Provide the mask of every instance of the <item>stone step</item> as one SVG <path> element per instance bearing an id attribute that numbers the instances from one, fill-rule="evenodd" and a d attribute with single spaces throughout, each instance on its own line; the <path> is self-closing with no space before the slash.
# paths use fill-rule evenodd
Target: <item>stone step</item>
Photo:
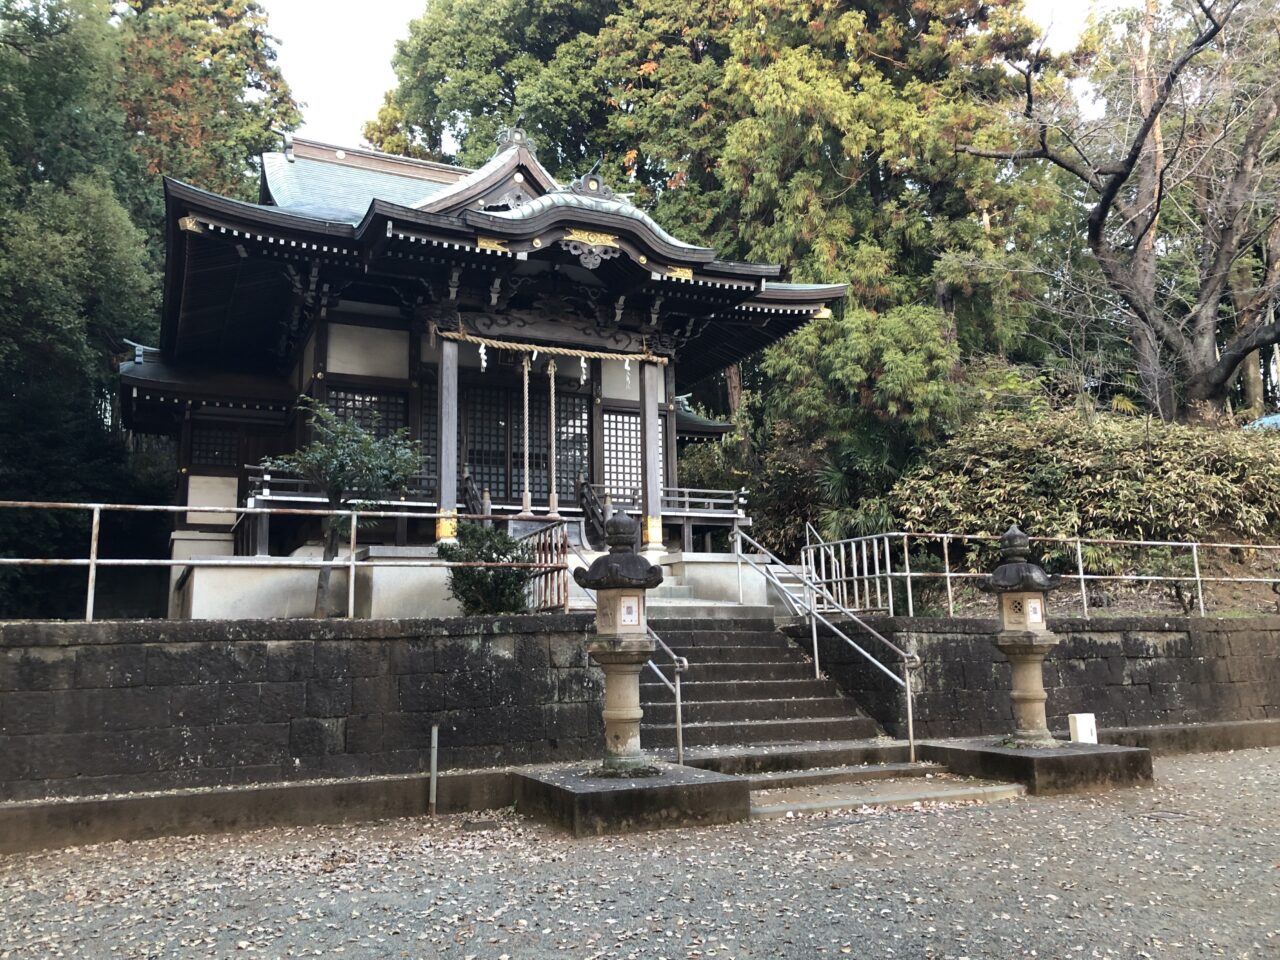
<path id="1" fill-rule="evenodd" d="M 707 646 L 720 646 L 727 645 L 740 646 L 795 647 L 795 643 L 785 636 L 771 629 L 759 630 L 716 630 L 710 629 L 693 631 L 689 630 L 662 630 L 655 628 L 655 631 L 667 645 L 693 648 Z"/>
<path id="2" fill-rule="evenodd" d="M 797 787 L 842 783 L 861 783 L 878 780 L 893 779 L 926 778 L 945 773 L 946 767 L 933 763 L 890 762 L 886 763 L 805 769 L 790 771 L 777 771 L 747 775 L 751 790 L 774 790 Z"/>
<path id="3" fill-rule="evenodd" d="M 792 662 L 805 662 L 802 653 L 794 647 L 779 645 L 775 646 L 755 645 L 710 645 L 698 647 L 672 644 L 667 641 L 673 652 L 688 659 L 691 664 L 695 662 L 703 663 Z"/>
<path id="4" fill-rule="evenodd" d="M 712 681 L 720 682 L 764 680 L 797 680 L 814 679 L 812 666 L 806 663 L 791 661 L 776 662 L 698 663 L 690 661 L 689 669 L 683 674 L 683 679 L 691 682 Z"/>
<path id="5" fill-rule="evenodd" d="M 728 700 L 787 699 L 840 696 L 839 688 L 833 681 L 825 679 L 813 679 L 811 669 L 806 679 L 727 681 L 689 681 L 682 677 L 682 698 L 687 702 Z M 641 698 L 663 703 L 662 690 L 669 700 L 671 692 L 647 671 L 641 674 Z M 671 671 L 658 660 L 660 668 L 671 679 Z"/>
<path id="6" fill-rule="evenodd" d="M 834 718 L 791 719 L 736 722 L 687 723 L 683 725 L 683 741 L 688 746 L 775 743 L 781 741 L 847 740 L 869 737 L 879 732 L 874 721 L 866 718 L 842 717 Z M 644 742 L 655 747 L 672 746 L 675 742 L 675 724 L 642 725 Z"/>
<path id="7" fill-rule="evenodd" d="M 664 631 L 704 631 L 709 630 L 726 631 L 775 632 L 775 623 L 772 608 L 748 607 L 739 607 L 735 604 L 724 605 L 739 610 L 769 610 L 767 615 L 756 614 L 733 617 L 706 617 L 688 616 L 683 614 L 672 616 L 658 616 L 649 610 L 649 625 L 662 636 Z"/>
<path id="8" fill-rule="evenodd" d="M 694 594 L 692 586 L 664 581 L 661 585 L 648 591 L 646 597 L 650 607 L 659 600 L 674 599 L 694 599 Z"/>
<path id="9" fill-rule="evenodd" d="M 682 716 L 684 724 L 708 722 L 752 722 L 779 719 L 807 719 L 820 718 L 841 719 L 847 717 L 861 719 L 851 702 L 841 697 L 768 700 L 691 701 L 684 699 L 682 689 Z M 675 720 L 675 705 L 668 690 L 666 699 L 642 703 L 645 724 L 673 724 Z"/>
<path id="10" fill-rule="evenodd" d="M 760 620 L 772 617 L 773 608 L 765 605 L 748 605 L 692 599 L 663 599 L 659 598 L 647 604 L 647 613 L 651 620 L 673 619 L 695 621 L 733 621 L 749 619 Z"/>
<path id="11" fill-rule="evenodd" d="M 783 771 L 890 763 L 903 763 L 909 761 L 909 749 L 907 743 L 883 738 L 877 729 L 873 735 L 834 741 L 820 741 L 744 744 L 713 746 L 694 746 L 686 751 L 685 764 L 722 773 L 739 775 L 775 771 Z M 661 755 L 669 759 L 670 750 Z"/>
<path id="12" fill-rule="evenodd" d="M 961 779 L 940 778 L 931 780 L 914 779 L 907 781 L 893 779 L 881 781 L 794 788 L 774 791 L 752 792 L 751 819 L 765 819 L 842 809 L 855 810 L 868 807 L 908 807 L 918 803 L 992 802 L 1023 796 L 1027 789 L 1021 784 Z"/>

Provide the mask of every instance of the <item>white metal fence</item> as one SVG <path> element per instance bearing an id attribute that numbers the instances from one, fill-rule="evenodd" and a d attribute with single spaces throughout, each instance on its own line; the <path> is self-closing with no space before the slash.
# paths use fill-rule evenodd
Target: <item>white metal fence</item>
<path id="1" fill-rule="evenodd" d="M 920 593 L 944 589 L 947 616 L 955 616 L 960 589 L 983 580 L 996 561 L 999 536 L 895 531 L 835 541 L 823 541 L 810 526 L 801 553 L 802 569 L 825 588 L 841 606 L 862 612 L 915 616 Z M 1073 589 L 1084 617 L 1091 616 L 1090 584 L 1166 585 L 1185 608 L 1207 615 L 1206 584 L 1256 584 L 1280 587 L 1280 545 L 1225 542 L 1132 540 L 1090 538 L 1030 537 L 1030 541 L 1046 569 L 1063 577 L 1062 591 Z M 1205 572 L 1208 561 L 1220 559 L 1237 555 L 1259 558 L 1253 567 L 1266 569 L 1265 557 L 1276 565 L 1269 576 Z"/>
<path id="2" fill-rule="evenodd" d="M 84 621 L 93 621 L 98 570 L 104 568 L 161 568 L 322 569 L 347 569 L 347 618 L 355 618 L 356 569 L 371 567 L 449 568 L 454 567 L 528 569 L 533 571 L 529 591 L 531 609 L 567 609 L 569 596 L 568 577 L 568 539 L 562 522 L 547 521 L 548 526 L 529 536 L 535 559 L 530 563 L 445 561 L 431 558 L 371 557 L 358 560 L 360 521 L 404 518 L 422 520 L 490 521 L 509 518 L 478 515 L 411 511 L 356 509 L 335 510 L 273 507 L 222 507 L 26 501 L 0 501 L 0 510 L 71 511 L 90 515 L 87 555 L 80 557 L 26 557 L 0 556 L 0 567 L 39 568 L 67 567 L 87 569 L 87 578 Z M 329 560 L 313 557 L 237 556 L 176 559 L 100 557 L 101 522 L 103 515 L 111 512 L 182 514 L 190 513 L 243 516 L 262 515 L 324 518 L 333 517 L 344 519 L 349 529 L 345 544 L 346 556 Z"/>

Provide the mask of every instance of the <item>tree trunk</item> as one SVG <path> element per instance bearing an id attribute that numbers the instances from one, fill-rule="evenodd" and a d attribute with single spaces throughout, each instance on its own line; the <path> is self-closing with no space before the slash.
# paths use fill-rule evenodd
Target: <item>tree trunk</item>
<path id="1" fill-rule="evenodd" d="M 1149 406 L 1164 422 L 1171 422 L 1177 414 L 1177 404 L 1171 371 L 1167 369 L 1161 355 L 1159 340 L 1151 329 L 1135 318 L 1132 322 L 1133 337 L 1132 342 L 1143 395 Z"/>
<path id="2" fill-rule="evenodd" d="M 313 615 L 317 619 L 326 619 L 328 615 L 328 606 L 332 568 L 327 565 L 320 568 L 318 576 L 317 590 Z M 323 558 L 326 562 L 334 560 L 337 553 L 340 530 L 338 522 L 336 517 L 329 517 L 324 520 L 324 537 Z"/>
<path id="3" fill-rule="evenodd" d="M 1227 383 L 1217 382 L 1210 376 L 1210 371 L 1203 370 L 1198 372 L 1188 371 L 1185 381 L 1186 387 L 1186 402 L 1184 418 L 1188 424 L 1207 427 L 1222 427 L 1226 421 Z"/>
<path id="4" fill-rule="evenodd" d="M 1247 413 L 1252 419 L 1260 416 L 1264 410 L 1264 395 L 1260 351 L 1254 351 L 1247 355 L 1242 365 L 1242 371 L 1244 398 L 1242 413 Z"/>
<path id="5" fill-rule="evenodd" d="M 1135 171 L 1138 215 L 1129 228 L 1135 239 L 1132 272 L 1134 285 L 1149 302 L 1154 300 L 1157 280 L 1155 240 L 1157 236 L 1156 224 L 1159 214 L 1159 179 L 1164 160 L 1162 130 L 1158 117 Z M 1149 406 L 1165 422 L 1173 421 L 1178 411 L 1171 373 L 1162 361 L 1160 340 L 1149 325 L 1135 317 L 1132 322 L 1133 332 L 1132 341 L 1140 383 Z M 1133 64 L 1133 77 L 1140 108 L 1145 114 L 1156 99 L 1155 78 L 1152 74 L 1150 53 L 1158 6 L 1156 0 L 1146 0 L 1144 13 L 1139 29 L 1138 47 Z"/>
<path id="6" fill-rule="evenodd" d="M 734 364 L 725 369 L 728 407 L 732 417 L 736 417 L 741 405 L 742 393 L 741 370 L 739 364 Z"/>

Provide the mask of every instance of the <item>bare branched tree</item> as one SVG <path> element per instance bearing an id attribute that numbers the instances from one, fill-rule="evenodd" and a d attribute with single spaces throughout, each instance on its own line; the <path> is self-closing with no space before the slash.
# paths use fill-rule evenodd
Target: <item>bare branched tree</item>
<path id="1" fill-rule="evenodd" d="M 1246 402 L 1261 405 L 1260 349 L 1280 343 L 1280 327 L 1271 308 L 1280 290 L 1280 89 L 1272 70 L 1280 51 L 1280 13 L 1272 0 L 1146 0 L 1145 9 L 1102 23 L 1087 85 L 1047 81 L 1048 54 L 1009 64 L 1023 79 L 1019 121 L 1022 143 L 966 145 L 970 154 L 1020 163 L 1048 162 L 1074 183 L 1088 247 L 1108 288 L 1119 298 L 1144 396 L 1163 418 L 1213 419 L 1220 416 L 1243 365 Z"/>

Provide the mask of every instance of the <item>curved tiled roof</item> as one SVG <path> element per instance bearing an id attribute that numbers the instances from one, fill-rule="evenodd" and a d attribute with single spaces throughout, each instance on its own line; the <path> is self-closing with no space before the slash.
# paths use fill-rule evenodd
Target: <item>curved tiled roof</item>
<path id="1" fill-rule="evenodd" d="M 591 210 L 631 219 L 643 225 L 665 242 L 679 248 L 706 253 L 713 253 L 712 249 L 688 243 L 671 235 L 646 213 L 625 200 L 614 197 L 608 198 L 577 193 L 562 189 L 536 198 L 512 210 L 487 212 L 490 216 L 515 222 L 531 219 L 546 211 L 556 209 L 570 209 Z"/>
<path id="2" fill-rule="evenodd" d="M 268 194 L 276 206 L 287 212 L 322 220 L 335 220 L 355 224 L 361 221 L 373 200 L 378 199 L 408 207 L 416 206 L 453 185 L 301 157 L 290 160 L 283 153 L 271 152 L 261 155 Z"/>

